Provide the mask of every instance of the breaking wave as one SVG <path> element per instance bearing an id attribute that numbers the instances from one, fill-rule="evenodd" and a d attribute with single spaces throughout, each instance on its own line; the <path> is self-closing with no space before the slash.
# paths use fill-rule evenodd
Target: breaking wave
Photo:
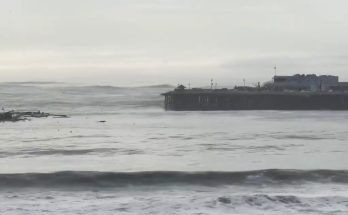
<path id="1" fill-rule="evenodd" d="M 41 85 L 58 84 L 63 84 L 63 82 L 59 82 L 45 81 L 24 81 L 22 82 L 1 82 L 0 85 Z"/>
<path id="2" fill-rule="evenodd" d="M 145 108 L 154 109 L 163 108 L 163 98 L 160 94 L 170 90 L 174 87 L 165 84 L 159 85 L 132 87 L 125 87 L 102 85 L 73 86 L 66 84 L 62 84 L 47 82 L 38 83 L 32 82 L 25 82 L 21 83 L 0 83 L 2 103 L 6 105 L 6 109 L 10 110 L 15 109 L 28 109 L 59 112 L 61 114 L 67 114 L 72 115 L 82 113 L 90 113 L 95 112 L 97 106 L 99 113 L 110 113 L 110 111 L 118 110 L 139 109 L 143 110 Z"/>
<path id="3" fill-rule="evenodd" d="M 137 87 L 138 88 L 173 88 L 171 89 L 175 88 L 175 86 L 167 84 L 160 84 L 158 85 L 148 85 Z"/>
<path id="4" fill-rule="evenodd" d="M 272 169 L 265 170 L 238 172 L 173 172 L 165 171 L 143 172 L 90 172 L 70 171 L 51 173 L 31 173 L 9 174 L 0 174 L 0 188 L 17 187 L 72 187 L 117 187 L 143 185 L 170 185 L 170 184 L 215 186 L 224 185 L 271 185 L 294 184 L 298 184 L 310 182 L 321 183 L 348 183 L 348 171 L 344 170 L 313 170 L 309 171 L 303 170 L 282 170 Z"/>
<path id="5" fill-rule="evenodd" d="M 260 194 L 251 194 L 247 195 L 224 196 L 220 197 L 216 200 L 219 204 L 235 209 L 248 207 L 258 211 L 263 212 L 262 214 L 269 214 L 265 211 L 274 211 L 274 209 L 279 211 L 283 211 L 285 210 L 294 212 L 290 214 L 347 214 L 348 200 L 347 196 L 321 196 L 323 195 L 315 196 L 306 196 L 302 194 L 290 195 L 282 195 Z M 251 212 L 250 214 L 256 214 Z"/>
<path id="6" fill-rule="evenodd" d="M 125 87 L 106 85 L 95 85 L 79 86 L 75 86 L 65 87 L 63 88 L 69 92 L 69 90 L 71 91 L 84 92 L 82 91 L 89 92 L 110 92 L 118 91 L 123 90 L 121 91 L 128 90 L 138 90 L 145 89 L 143 90 L 150 89 L 171 89 L 175 88 L 174 86 L 165 84 L 160 84 L 162 85 L 153 85 L 143 86 Z"/>

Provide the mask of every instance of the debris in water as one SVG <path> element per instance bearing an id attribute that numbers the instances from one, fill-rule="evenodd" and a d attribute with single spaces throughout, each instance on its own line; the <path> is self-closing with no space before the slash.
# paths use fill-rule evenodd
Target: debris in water
<path id="1" fill-rule="evenodd" d="M 66 115 L 52 114 L 39 111 L 33 111 L 35 112 L 27 111 L 22 112 L 16 111 L 6 111 L 8 112 L 4 112 L 0 113 L 0 122 L 8 121 L 12 121 L 13 122 L 27 120 L 31 118 L 45 118 L 49 117 L 60 118 L 68 118 L 68 116 Z"/>

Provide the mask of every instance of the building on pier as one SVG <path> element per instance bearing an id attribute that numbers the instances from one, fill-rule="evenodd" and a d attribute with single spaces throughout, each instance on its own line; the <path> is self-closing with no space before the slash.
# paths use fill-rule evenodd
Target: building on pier
<path id="1" fill-rule="evenodd" d="M 288 76 L 274 76 L 274 89 L 279 90 L 295 90 L 318 91 L 329 91 L 331 88 L 340 86 L 339 85 L 339 77 L 337 76 L 324 75 L 320 76 L 314 75 L 302 75 L 296 74 L 298 75 Z"/>
<path id="2" fill-rule="evenodd" d="M 339 84 L 337 76 L 295 75 L 296 76 L 274 76 L 274 88 L 252 87 L 246 88 L 224 89 L 204 89 L 200 88 L 186 89 L 182 84 L 172 91 L 162 94 L 165 98 L 165 109 L 168 110 L 348 110 L 348 92 L 339 89 L 345 89 L 348 84 Z"/>

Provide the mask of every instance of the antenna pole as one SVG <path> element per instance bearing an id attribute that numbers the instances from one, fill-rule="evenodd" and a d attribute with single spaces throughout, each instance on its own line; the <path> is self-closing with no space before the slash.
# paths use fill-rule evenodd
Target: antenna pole
<path id="1" fill-rule="evenodd" d="M 274 66 L 275 76 L 277 76 L 277 66 L 276 65 Z"/>

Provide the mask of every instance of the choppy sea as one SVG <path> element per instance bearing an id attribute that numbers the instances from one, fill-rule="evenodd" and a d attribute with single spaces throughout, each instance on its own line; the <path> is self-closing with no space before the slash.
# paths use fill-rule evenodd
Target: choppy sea
<path id="1" fill-rule="evenodd" d="M 0 83 L 0 105 L 7 110 L 37 110 L 57 114 L 67 114 L 71 118 L 36 118 L 25 121 L 0 123 L 0 214 L 18 215 L 37 214 L 184 214 L 202 214 L 277 215 L 281 214 L 296 215 L 348 215 L 348 111 L 206 111 L 184 112 L 164 111 L 161 94 L 173 88 L 167 85 L 131 87 L 73 85 L 62 83 L 38 82 Z"/>

